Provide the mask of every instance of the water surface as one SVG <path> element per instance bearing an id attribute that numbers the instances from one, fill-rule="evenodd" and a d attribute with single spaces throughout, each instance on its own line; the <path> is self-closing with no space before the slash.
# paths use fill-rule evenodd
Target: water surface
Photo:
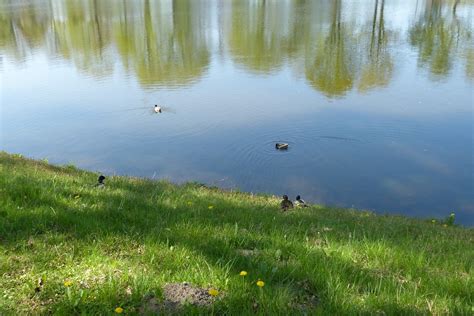
<path id="1" fill-rule="evenodd" d="M 61 164 L 69 163 L 98 172 L 168 179 L 177 182 L 192 180 L 221 187 L 276 194 L 300 195 L 311 202 L 422 217 L 445 217 L 452 211 L 456 212 L 458 221 L 466 225 L 474 225 L 473 173 L 474 1 L 391 1 L 387 0 L 279 1 L 151 1 L 80 0 L 24 1 L 3 0 L 0 4 L 0 59 L 1 105 L 0 149 Z M 278 141 L 289 142 L 289 151 L 275 151 L 274 144 Z M 155 103 L 163 105 L 163 113 L 154 115 L 152 108 Z"/>

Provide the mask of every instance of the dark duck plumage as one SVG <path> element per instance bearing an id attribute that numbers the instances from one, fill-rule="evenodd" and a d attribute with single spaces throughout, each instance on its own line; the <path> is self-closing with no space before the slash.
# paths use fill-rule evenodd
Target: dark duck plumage
<path id="1" fill-rule="evenodd" d="M 283 211 L 287 211 L 288 209 L 292 209 L 293 207 L 293 203 L 289 200 L 287 195 L 283 195 L 283 199 L 280 204 L 280 206 Z"/>
<path id="2" fill-rule="evenodd" d="M 289 144 L 287 143 L 276 143 L 275 146 L 276 149 L 279 150 L 287 150 L 289 146 Z"/>
<path id="3" fill-rule="evenodd" d="M 106 178 L 105 176 L 101 175 L 98 178 L 98 184 L 97 182 L 96 186 L 101 188 L 105 187 L 105 185 L 104 181 Z"/>

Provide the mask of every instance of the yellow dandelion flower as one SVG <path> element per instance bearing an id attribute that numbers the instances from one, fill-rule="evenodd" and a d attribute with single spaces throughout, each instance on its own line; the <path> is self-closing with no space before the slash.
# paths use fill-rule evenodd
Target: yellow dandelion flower
<path id="1" fill-rule="evenodd" d="M 212 288 L 210 289 L 209 289 L 208 293 L 212 296 L 214 297 L 218 295 L 219 293 L 219 291 L 213 288 Z"/>
<path id="2" fill-rule="evenodd" d="M 256 281 L 258 282 L 256 283 L 258 287 L 262 288 L 263 286 L 264 288 L 265 283 L 263 281 L 259 280 L 260 281 Z"/>
<path id="3" fill-rule="evenodd" d="M 241 271 L 239 275 L 242 276 L 246 276 L 248 274 L 247 271 Z"/>
<path id="4" fill-rule="evenodd" d="M 115 313 L 121 314 L 123 312 L 123 308 L 119 307 L 117 307 L 116 309 L 115 307 L 115 311 L 114 309 Z"/>
<path id="5" fill-rule="evenodd" d="M 210 208 L 210 210 L 214 208 L 214 206 L 213 205 L 209 205 L 208 208 L 209 210 Z"/>
<path id="6" fill-rule="evenodd" d="M 68 280 L 67 279 L 64 283 L 65 288 L 66 287 L 70 287 L 73 283 L 72 281 Z"/>

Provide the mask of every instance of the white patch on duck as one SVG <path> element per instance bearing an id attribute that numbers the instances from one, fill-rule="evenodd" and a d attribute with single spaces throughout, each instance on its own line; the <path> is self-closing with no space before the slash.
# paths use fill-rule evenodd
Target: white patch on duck
<path id="1" fill-rule="evenodd" d="M 279 150 L 284 150 L 288 149 L 289 145 L 288 143 L 276 143 L 275 148 Z"/>
<path id="2" fill-rule="evenodd" d="M 305 201 L 301 199 L 300 195 L 298 195 L 297 194 L 296 199 L 294 204 L 298 207 L 306 207 L 308 206 Z"/>
<path id="3" fill-rule="evenodd" d="M 105 181 L 106 177 L 102 175 L 100 175 L 98 179 L 98 184 L 97 182 L 96 187 L 100 188 L 104 188 L 105 186 L 104 179 Z"/>
<path id="4" fill-rule="evenodd" d="M 154 108 L 154 112 L 157 113 L 161 113 L 162 112 L 162 108 L 159 106 L 155 104 Z"/>

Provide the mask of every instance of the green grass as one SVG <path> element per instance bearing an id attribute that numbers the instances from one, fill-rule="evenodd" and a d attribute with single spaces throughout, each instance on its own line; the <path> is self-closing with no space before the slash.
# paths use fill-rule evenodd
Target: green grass
<path id="1" fill-rule="evenodd" d="M 177 185 L 143 179 L 123 177 L 109 177 L 105 189 L 94 188 L 98 174 L 77 169 L 72 166 L 59 167 L 0 152 L 0 314 L 113 314 L 116 307 L 121 306 L 126 314 L 136 314 L 146 295 L 152 293 L 161 298 L 164 284 L 185 281 L 201 287 L 214 287 L 220 291 L 220 297 L 211 309 L 187 307 L 181 313 L 211 314 L 332 314 L 472 314 L 474 302 L 473 266 L 474 258 L 474 230 L 398 216 L 380 216 L 369 212 L 318 206 L 282 213 L 278 207 L 279 199 L 275 197 L 223 191 L 194 184 Z M 45 281 L 40 291 L 34 292 L 39 277 Z M 255 285 L 259 278 L 266 283 L 261 290 Z M 238 275 L 241 269 L 249 272 L 245 278 Z M 248 256 L 241 251 L 258 249 Z M 72 281 L 70 288 L 64 285 L 64 281 Z M 309 298 L 317 295 L 317 305 Z"/>

